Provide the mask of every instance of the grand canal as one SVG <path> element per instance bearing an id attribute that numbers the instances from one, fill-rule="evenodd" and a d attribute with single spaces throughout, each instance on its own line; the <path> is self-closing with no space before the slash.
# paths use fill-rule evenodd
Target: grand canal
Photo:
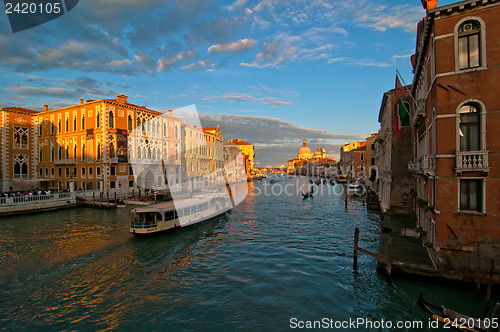
<path id="1" fill-rule="evenodd" d="M 433 302 L 445 305 L 472 315 L 480 316 L 484 298 L 477 299 L 474 289 L 461 286 L 437 284 L 411 279 L 394 277 L 391 285 L 375 271 L 376 260 L 363 254 L 358 261 L 359 271 L 351 270 L 354 227 L 361 229 L 360 245 L 372 251 L 377 251 L 382 218 L 376 213 L 366 211 L 361 199 L 349 198 L 347 211 L 344 206 L 344 197 L 326 191 L 304 201 L 300 194 L 285 195 L 285 186 L 295 186 L 292 180 L 274 183 L 249 183 L 249 196 L 230 213 L 186 229 L 149 238 L 135 238 L 126 231 L 130 216 L 130 207 L 112 210 L 84 208 L 0 219 L 0 328 L 11 330 L 150 330 L 284 330 L 294 326 L 292 322 L 305 322 L 326 318 L 339 322 L 361 318 L 371 321 L 409 322 L 421 321 L 426 331 L 429 317 L 417 307 L 416 301 L 420 291 Z M 409 331 L 418 329 L 392 327 L 371 330 Z M 361 326 L 357 330 L 368 330 Z"/>

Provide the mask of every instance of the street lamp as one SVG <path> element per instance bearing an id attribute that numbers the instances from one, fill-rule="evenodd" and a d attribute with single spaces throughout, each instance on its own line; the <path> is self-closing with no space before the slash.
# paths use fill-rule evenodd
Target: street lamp
<path id="1" fill-rule="evenodd" d="M 402 194 L 402 196 L 405 206 L 405 215 L 406 213 L 406 206 L 409 195 L 406 193 L 406 192 Z"/>

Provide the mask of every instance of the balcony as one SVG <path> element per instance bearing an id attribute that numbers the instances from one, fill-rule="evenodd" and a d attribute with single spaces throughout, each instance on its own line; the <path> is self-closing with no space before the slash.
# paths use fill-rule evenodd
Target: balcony
<path id="1" fill-rule="evenodd" d="M 490 169 L 488 161 L 488 150 L 482 151 L 470 151 L 456 152 L 456 163 L 455 174 L 460 175 L 466 171 L 471 171 L 482 172 L 488 174 Z"/>
<path id="2" fill-rule="evenodd" d="M 416 174 L 423 174 L 433 176 L 435 175 L 436 164 L 435 160 L 435 156 L 425 155 L 417 159 L 410 161 L 408 165 L 409 171 Z"/>
<path id="3" fill-rule="evenodd" d="M 67 158 L 65 159 L 59 159 L 54 161 L 54 164 L 57 165 L 76 165 L 77 163 L 77 159 L 75 158 Z"/>

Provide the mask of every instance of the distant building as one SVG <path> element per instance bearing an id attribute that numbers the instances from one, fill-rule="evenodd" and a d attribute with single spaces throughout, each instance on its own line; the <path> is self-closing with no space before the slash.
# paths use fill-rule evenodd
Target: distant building
<path id="1" fill-rule="evenodd" d="M 438 267 L 453 270 L 488 273 L 491 265 L 491 260 L 500 261 L 500 145 L 498 129 L 500 125 L 500 100 L 498 93 L 500 86 L 500 36 L 500 3 L 495 1 L 479 1 L 467 0 L 436 8 L 427 2 L 427 16 L 418 24 L 416 53 L 413 57 L 414 71 L 412 94 L 416 102 L 416 109 L 412 117 L 412 124 L 416 133 L 414 143 L 416 148 L 415 159 L 410 162 L 410 170 L 414 173 L 416 183 L 418 224 L 426 231 L 425 240 L 429 245 L 431 256 Z M 500 272 L 500 264 L 494 264 L 496 273 Z"/>
<path id="2" fill-rule="evenodd" d="M 394 126 L 395 89 L 384 93 L 380 109 L 378 120 L 380 127 L 376 140 L 374 140 L 376 177 L 372 183 L 372 187 L 376 192 L 379 198 L 382 213 L 393 214 L 406 214 L 411 212 L 411 202 L 407 199 L 414 184 L 413 176 L 408 170 L 408 162 L 413 155 L 412 130 L 409 123 L 403 123 L 400 137 L 396 137 L 396 130 Z M 411 114 L 413 114 L 412 100 L 409 92 L 402 97 L 403 102 Z M 406 202 L 403 197 L 407 198 Z"/>
<path id="3" fill-rule="evenodd" d="M 365 163 L 364 165 L 366 150 L 366 141 L 355 141 L 341 146 L 340 151 L 340 160 L 338 164 L 338 174 L 344 177 L 351 179 L 361 178 L 365 176 Z"/>
<path id="4" fill-rule="evenodd" d="M 296 158 L 287 161 L 287 173 L 290 174 L 311 175 L 316 176 L 325 176 L 327 172 L 326 173 L 326 168 L 328 168 L 332 165 L 337 164 L 333 157 L 326 157 L 326 149 L 318 147 L 314 153 L 311 153 L 311 151 L 307 144 L 305 139 L 302 146 L 299 150 Z"/>
<path id="5" fill-rule="evenodd" d="M 247 176 L 251 176 L 254 174 L 255 160 L 255 150 L 253 145 L 239 139 L 235 139 L 228 141 L 228 142 L 236 144 L 239 148 L 245 157 L 248 161 L 247 172 Z"/>
<path id="6" fill-rule="evenodd" d="M 376 152 L 375 147 L 375 142 L 378 136 L 378 133 L 371 134 L 371 136 L 368 132 L 366 142 L 365 170 L 366 178 L 365 184 L 369 187 L 372 187 L 372 181 L 376 181 L 376 173 L 375 156 Z"/>

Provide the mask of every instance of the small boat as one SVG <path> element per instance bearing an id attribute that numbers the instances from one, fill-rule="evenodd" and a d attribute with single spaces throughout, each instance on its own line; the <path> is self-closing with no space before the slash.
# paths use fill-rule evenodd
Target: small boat
<path id="1" fill-rule="evenodd" d="M 435 305 L 429 303 L 424 300 L 422 294 L 420 294 L 418 299 L 418 303 L 419 307 L 436 319 L 443 323 L 447 324 L 447 327 L 452 327 L 460 331 L 469 331 L 486 332 L 487 328 L 485 325 L 485 320 L 480 319 L 468 316 L 454 311 L 444 307 L 444 306 L 439 307 Z"/>
<path id="2" fill-rule="evenodd" d="M 314 187 L 311 187 L 310 191 L 305 193 L 304 192 L 302 193 L 303 199 L 313 197 L 314 193 Z"/>
<path id="3" fill-rule="evenodd" d="M 121 201 L 125 204 L 136 205 L 149 205 L 154 203 L 154 201 L 150 199 L 143 197 L 128 197 L 126 198 L 125 198 Z"/>
<path id="4" fill-rule="evenodd" d="M 164 202 L 142 207 L 138 207 L 130 211 L 136 215 L 130 223 L 129 232 L 135 235 L 145 235 L 189 226 L 215 217 L 224 213 L 232 208 L 231 200 L 227 194 L 202 194 L 187 198 Z"/>

